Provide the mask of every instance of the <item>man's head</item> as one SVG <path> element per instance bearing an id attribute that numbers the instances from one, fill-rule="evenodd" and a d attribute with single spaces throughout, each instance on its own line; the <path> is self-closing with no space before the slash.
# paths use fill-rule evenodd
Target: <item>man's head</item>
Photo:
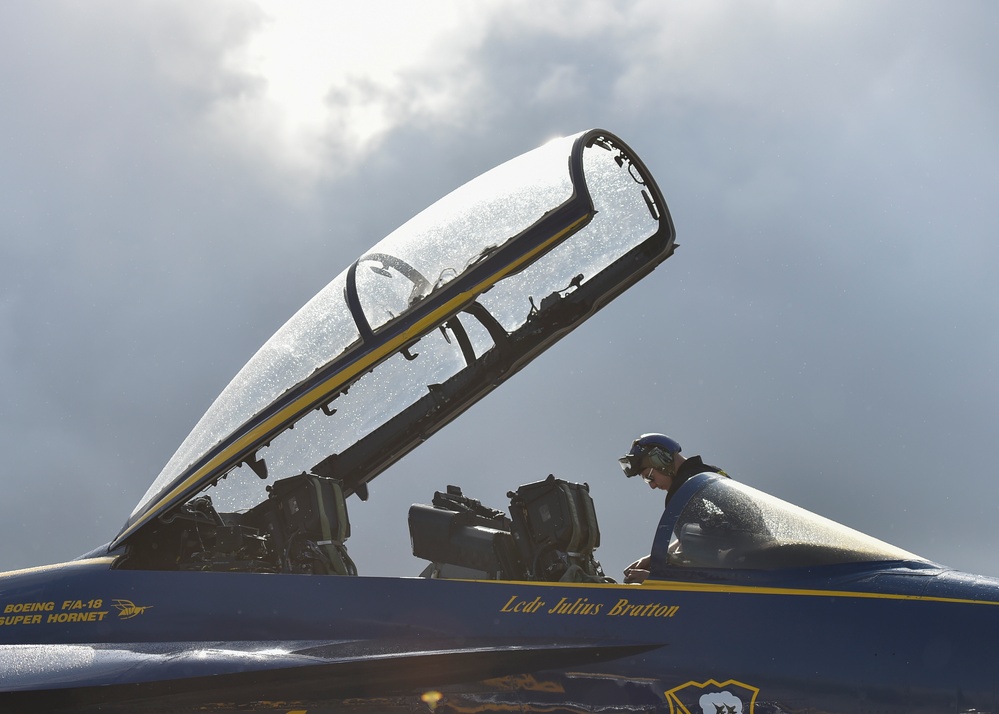
<path id="1" fill-rule="evenodd" d="M 677 467 L 684 459 L 680 456 L 681 446 L 677 441 L 663 434 L 651 433 L 641 436 L 633 442 L 630 451 L 618 459 L 622 470 L 627 477 L 639 475 L 652 487 L 667 490 Z"/>

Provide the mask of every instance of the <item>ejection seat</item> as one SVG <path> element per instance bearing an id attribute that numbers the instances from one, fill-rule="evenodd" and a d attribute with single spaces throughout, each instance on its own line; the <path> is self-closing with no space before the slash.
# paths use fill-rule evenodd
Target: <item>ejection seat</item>
<path id="1" fill-rule="evenodd" d="M 599 541 L 599 529 L 588 485 L 566 482 L 551 475 L 543 481 L 524 485 L 510 493 L 510 517 L 463 495 L 460 488 L 448 485 L 446 493 L 436 492 L 432 505 L 414 504 L 409 510 L 409 525 L 414 556 L 432 562 L 422 573 L 423 577 L 576 582 L 610 582 L 593 556 Z"/>

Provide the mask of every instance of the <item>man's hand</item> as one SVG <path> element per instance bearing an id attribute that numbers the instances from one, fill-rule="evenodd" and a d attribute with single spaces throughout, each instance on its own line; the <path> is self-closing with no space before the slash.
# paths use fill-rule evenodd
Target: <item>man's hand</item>
<path id="1" fill-rule="evenodd" d="M 651 556 L 647 555 L 631 564 L 624 569 L 624 582 L 627 584 L 636 584 L 644 582 L 648 578 L 651 560 Z"/>

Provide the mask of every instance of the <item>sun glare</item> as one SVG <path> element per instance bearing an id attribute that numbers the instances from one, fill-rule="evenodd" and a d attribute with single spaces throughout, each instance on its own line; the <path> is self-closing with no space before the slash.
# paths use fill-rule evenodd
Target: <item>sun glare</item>
<path id="1" fill-rule="evenodd" d="M 466 10 L 457 2 L 413 3 L 397 0 L 375 0 L 359 5 L 257 0 L 264 19 L 249 40 L 229 55 L 230 69 L 257 80 L 252 90 L 217 106 L 215 119 L 256 151 L 267 151 L 272 162 L 312 178 L 340 169 L 348 168 L 393 128 L 415 115 L 447 111 L 451 101 L 438 90 L 421 92 L 420 80 L 458 71 L 471 34 L 467 30 Z M 330 162 L 330 151 L 337 151 L 337 162 Z"/>

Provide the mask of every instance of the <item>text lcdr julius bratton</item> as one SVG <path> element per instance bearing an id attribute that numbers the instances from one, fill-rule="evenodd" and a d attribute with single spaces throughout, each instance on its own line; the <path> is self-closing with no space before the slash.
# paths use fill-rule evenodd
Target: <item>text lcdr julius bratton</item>
<path id="1" fill-rule="evenodd" d="M 548 607 L 548 603 L 538 596 L 531 600 L 514 595 L 500 608 L 500 612 L 526 614 L 543 613 L 551 615 L 593 615 L 668 618 L 672 617 L 679 611 L 679 606 L 659 603 L 634 603 L 624 598 L 619 599 L 613 606 L 603 603 L 590 602 L 588 598 L 582 597 L 573 600 L 563 597 L 553 606 Z"/>

